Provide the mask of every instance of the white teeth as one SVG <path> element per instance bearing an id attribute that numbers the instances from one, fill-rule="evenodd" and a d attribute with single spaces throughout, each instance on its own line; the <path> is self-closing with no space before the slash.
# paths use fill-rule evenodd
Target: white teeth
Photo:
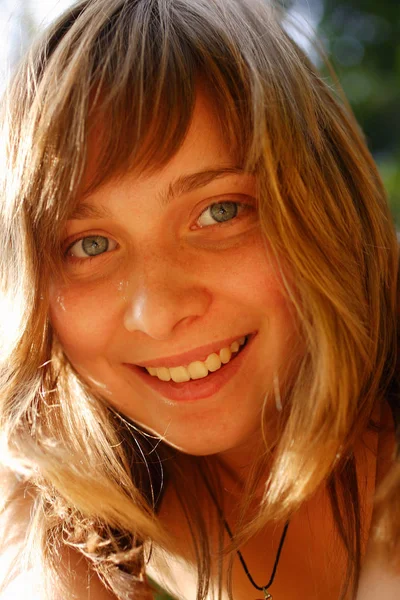
<path id="1" fill-rule="evenodd" d="M 190 380 L 190 376 L 186 368 L 182 366 L 178 366 L 180 367 L 169 368 L 172 380 L 177 383 L 186 382 Z"/>
<path id="2" fill-rule="evenodd" d="M 214 353 L 210 355 L 206 358 L 205 365 L 207 367 L 208 371 L 213 372 L 217 370 L 221 367 L 221 360 L 218 354 Z"/>
<path id="3" fill-rule="evenodd" d="M 204 363 L 200 361 L 195 361 L 190 364 L 187 369 L 191 379 L 198 379 L 206 377 L 208 374 L 208 368 L 205 363 Z"/>
<path id="4" fill-rule="evenodd" d="M 231 348 L 223 348 L 219 353 L 220 358 L 222 363 L 225 364 L 226 364 L 230 361 L 232 353 L 230 349 Z"/>
<path id="5" fill-rule="evenodd" d="M 193 380 L 205 378 L 209 372 L 214 372 L 221 368 L 222 364 L 227 364 L 231 359 L 233 354 L 237 353 L 242 345 L 246 343 L 246 337 L 242 337 L 236 341 L 232 342 L 230 346 L 223 348 L 217 353 L 213 353 L 208 356 L 204 362 L 200 361 L 195 361 L 186 366 L 173 367 L 169 368 L 165 367 L 145 367 L 150 375 L 155 376 L 162 381 L 166 382 L 172 380 L 177 383 L 187 382 L 191 379 Z"/>
<path id="6" fill-rule="evenodd" d="M 171 376 L 170 371 L 168 368 L 164 367 L 161 367 L 156 369 L 156 374 L 159 379 L 163 381 L 169 381 L 171 380 Z"/>
<path id="7" fill-rule="evenodd" d="M 238 351 L 240 346 L 238 341 L 236 341 L 232 343 L 230 347 L 231 352 L 234 353 Z"/>

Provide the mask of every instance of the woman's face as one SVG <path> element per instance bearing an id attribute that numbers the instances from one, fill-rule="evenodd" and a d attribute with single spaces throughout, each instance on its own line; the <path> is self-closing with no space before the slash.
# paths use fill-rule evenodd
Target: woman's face
<path id="1" fill-rule="evenodd" d="M 166 167 L 154 174 L 139 178 L 131 172 L 104 184 L 83 200 L 77 213 L 68 223 L 64 238 L 66 279 L 54 279 L 51 284 L 51 322 L 69 360 L 82 377 L 112 405 L 145 429 L 162 437 L 171 445 L 189 454 L 206 455 L 236 450 L 252 442 L 260 427 L 261 408 L 266 394 L 270 394 L 267 410 L 272 418 L 276 410 L 273 390 L 278 372 L 282 394 L 298 335 L 274 262 L 261 236 L 256 210 L 254 177 L 240 171 L 219 131 L 216 117 L 205 95 L 199 93 L 192 123 L 183 145 Z M 154 368 L 161 378 L 185 376 L 200 377 L 184 382 L 162 381 L 146 372 L 145 366 Z M 240 350 L 234 344 L 230 362 L 228 348 L 233 341 L 241 343 L 244 336 L 250 336 Z"/>

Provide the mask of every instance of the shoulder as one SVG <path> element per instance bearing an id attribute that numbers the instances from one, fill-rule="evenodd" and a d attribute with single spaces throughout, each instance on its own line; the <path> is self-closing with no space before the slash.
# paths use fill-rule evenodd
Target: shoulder
<path id="1" fill-rule="evenodd" d="M 377 598 L 383 598 L 386 600 L 398 600 L 400 597 L 400 570 L 395 567 L 395 562 L 391 567 L 378 550 L 376 542 L 371 536 L 368 542 L 359 584 L 356 600 L 374 600 Z M 378 441 L 376 468 L 376 487 L 378 488 L 390 470 L 393 465 L 396 444 L 395 435 L 395 425 L 389 405 L 385 403 L 382 408 L 380 419 L 380 429 Z M 371 532 L 374 525 L 374 515 L 372 521 Z"/>
<path id="2" fill-rule="evenodd" d="M 374 600 L 381 598 L 387 600 L 398 600 L 400 597 L 400 573 L 390 569 L 386 561 L 383 561 L 373 553 L 373 549 L 369 549 L 361 576 L 356 600 Z"/>
<path id="3" fill-rule="evenodd" d="M 0 600 L 19 600 L 23 598 L 26 600 L 43 600 L 44 597 L 37 585 L 36 579 L 32 572 L 29 571 L 25 573 L 21 573 L 8 584 L 0 595 Z M 61 600 L 61 599 L 54 597 L 54 600 Z"/>
<path id="4" fill-rule="evenodd" d="M 5 469 L 0 469 L 0 492 L 3 503 L 0 509 L 0 598 L 3 598 L 4 589 L 9 589 L 10 583 L 15 580 L 20 570 L 19 566 L 22 561 L 23 550 L 27 533 L 33 499 L 19 483 L 14 475 Z M 5 598 L 9 598 L 9 594 Z"/>
<path id="5" fill-rule="evenodd" d="M 108 591 L 97 576 L 92 570 L 87 560 L 77 551 L 66 549 L 61 558 L 62 571 L 65 575 L 63 589 L 56 589 L 56 583 L 51 581 L 47 573 L 41 573 L 25 560 L 25 552 L 27 545 L 27 534 L 31 517 L 31 513 L 35 498 L 26 486 L 18 485 L 4 485 L 4 479 L 0 487 L 4 492 L 6 487 L 13 492 L 7 494 L 8 500 L 0 512 L 0 600 L 65 600 L 65 598 L 77 600 L 87 600 L 95 598 L 99 600 L 115 600 L 115 595 Z"/>
<path id="6" fill-rule="evenodd" d="M 94 598 L 98 600 L 116 600 L 116 596 L 109 591 L 102 583 L 99 578 L 90 568 L 85 558 L 73 551 L 65 554 L 62 561 L 62 570 L 66 573 L 62 587 L 50 581 L 38 571 L 31 569 L 19 572 L 0 593 L 0 600 L 53 600 L 65 600 L 65 598 L 77 600 L 89 600 Z"/>

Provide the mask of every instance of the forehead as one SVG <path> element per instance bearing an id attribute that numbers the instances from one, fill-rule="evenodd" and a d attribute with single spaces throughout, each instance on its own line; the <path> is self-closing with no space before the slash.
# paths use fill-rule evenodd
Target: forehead
<path id="1" fill-rule="evenodd" d="M 129 171 L 131 181 L 135 180 L 139 183 L 148 180 L 153 180 L 155 184 L 162 182 L 174 181 L 164 195 L 165 203 L 172 197 L 189 191 L 197 185 L 206 185 L 208 181 L 226 174 L 243 172 L 243 168 L 223 133 L 219 117 L 211 96 L 201 87 L 197 93 L 191 120 L 188 129 L 181 145 L 173 155 L 169 157 L 167 163 L 159 169 L 153 170 L 153 164 L 149 164 L 147 169 L 138 169 L 133 165 L 126 164 L 115 172 L 111 174 L 110 181 L 117 180 Z M 88 191 L 81 194 L 79 204 L 84 204 L 96 190 L 91 183 L 98 178 L 102 149 L 101 141 L 106 124 L 103 120 L 94 124 L 89 137 L 87 161 L 84 176 L 83 189 Z"/>

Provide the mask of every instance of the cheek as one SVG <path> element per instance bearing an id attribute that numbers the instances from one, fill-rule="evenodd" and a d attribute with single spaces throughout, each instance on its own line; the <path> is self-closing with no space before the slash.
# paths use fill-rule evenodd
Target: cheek
<path id="1" fill-rule="evenodd" d="M 263 343 L 260 349 L 261 362 L 278 368 L 287 363 L 288 369 L 291 359 L 296 363 L 298 356 L 302 355 L 304 351 L 300 329 L 294 306 L 288 299 L 283 278 L 278 265 L 267 245 L 260 237 L 247 246 L 244 246 L 227 271 L 229 275 L 224 284 L 226 297 L 230 295 L 235 301 L 238 311 L 243 310 L 242 314 L 247 314 L 250 324 L 260 331 Z M 283 267 L 288 286 L 293 287 L 293 282 L 289 272 Z"/>
<path id="2" fill-rule="evenodd" d="M 76 286 L 70 287 L 53 285 L 50 290 L 50 319 L 57 336 L 66 352 L 70 357 L 93 356 L 103 351 L 109 344 L 115 332 L 119 316 L 118 298 L 116 294 L 106 293 L 106 289 L 101 289 L 97 286 L 91 289 L 86 286 Z"/>
<path id="3" fill-rule="evenodd" d="M 277 264 L 260 236 L 255 236 L 229 256 L 224 263 L 224 270 L 216 269 L 216 274 L 214 278 L 214 289 L 223 290 L 226 298 L 232 298 L 235 302 L 248 308 L 257 317 L 264 315 L 269 319 L 275 314 L 283 313 L 288 314 L 288 302 L 284 293 L 284 284 Z"/>

